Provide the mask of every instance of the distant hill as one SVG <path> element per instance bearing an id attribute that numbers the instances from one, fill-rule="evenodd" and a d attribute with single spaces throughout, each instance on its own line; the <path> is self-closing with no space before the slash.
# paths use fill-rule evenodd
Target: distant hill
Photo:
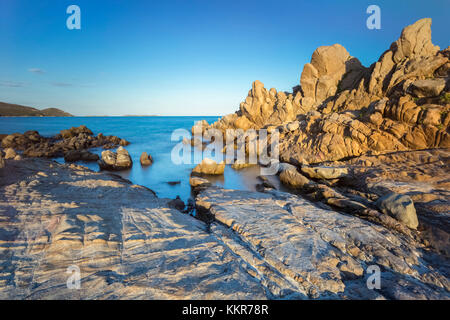
<path id="1" fill-rule="evenodd" d="M 17 116 L 40 117 L 71 117 L 74 116 L 61 110 L 56 108 L 49 108 L 41 110 L 35 108 L 23 106 L 19 105 L 0 102 L 0 116 Z"/>

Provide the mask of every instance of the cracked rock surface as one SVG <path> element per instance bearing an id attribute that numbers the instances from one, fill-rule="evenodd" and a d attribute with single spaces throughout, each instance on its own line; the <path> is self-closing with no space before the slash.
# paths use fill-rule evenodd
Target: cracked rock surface
<path id="1" fill-rule="evenodd" d="M 257 299 L 268 298 L 265 289 L 253 275 L 248 266 L 213 235 L 207 231 L 207 224 L 167 206 L 169 199 L 158 199 L 151 190 L 135 185 L 113 175 L 92 172 L 83 167 L 74 165 L 61 165 L 43 158 L 7 162 L 7 169 L 0 169 L 0 299 Z M 81 272 L 81 286 L 79 290 L 68 289 L 66 284 L 71 274 L 67 272 L 69 266 L 77 266 Z"/>
<path id="2" fill-rule="evenodd" d="M 0 299 L 445 299 L 449 299 L 448 260 L 407 235 L 390 230 L 381 225 L 333 210 L 323 203 L 314 203 L 299 196 L 273 190 L 262 193 L 229 190 L 208 186 L 202 187 L 196 199 L 197 213 L 206 223 L 169 207 L 169 199 L 158 199 L 152 191 L 111 174 L 97 173 L 76 165 L 63 165 L 44 159 L 27 159 L 18 161 L 6 160 L 7 169 L 0 169 Z M 372 291 L 367 286 L 367 267 L 377 265 L 381 271 L 381 289 Z M 80 290 L 69 289 L 66 284 L 72 274 L 67 272 L 72 265 L 80 268 Z"/>
<path id="3" fill-rule="evenodd" d="M 241 257 L 254 267 L 258 277 L 274 297 L 283 297 L 373 299 L 448 299 L 450 286 L 448 279 L 448 260 L 434 253 L 410 237 L 390 230 L 380 225 L 349 215 L 334 211 L 322 204 L 316 205 L 296 195 L 274 191 L 264 193 L 229 190 L 214 187 L 201 191 L 197 198 L 197 205 L 212 216 L 211 230 L 226 242 L 239 243 L 239 247 L 229 243 L 236 255 Z M 368 275 L 367 268 L 373 264 L 381 269 L 381 290 L 368 290 L 366 283 Z"/>

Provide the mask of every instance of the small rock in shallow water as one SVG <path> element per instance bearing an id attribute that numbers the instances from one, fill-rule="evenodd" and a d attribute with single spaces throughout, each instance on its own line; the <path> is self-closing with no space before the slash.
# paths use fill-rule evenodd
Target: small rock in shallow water
<path id="1" fill-rule="evenodd" d="M 206 179 L 198 177 L 192 176 L 191 175 L 189 182 L 192 187 L 196 187 L 202 185 L 207 186 L 212 184 Z"/>
<path id="2" fill-rule="evenodd" d="M 153 162 L 152 156 L 148 154 L 146 153 L 148 152 L 143 152 L 140 157 L 140 162 L 142 166 L 148 166 L 152 164 Z"/>
<path id="3" fill-rule="evenodd" d="M 13 148 L 8 148 L 6 149 L 5 150 L 5 159 L 14 159 L 17 154 L 16 153 Z"/>
<path id="4" fill-rule="evenodd" d="M 127 146 L 131 143 L 130 142 L 124 139 L 121 139 L 119 145 L 122 146 Z"/>
<path id="5" fill-rule="evenodd" d="M 129 155 L 127 150 L 120 146 L 117 150 L 117 154 L 109 150 L 103 151 L 101 160 L 98 161 L 100 168 L 104 170 L 124 170 L 128 169 L 132 167 L 132 161 Z"/>
<path id="6" fill-rule="evenodd" d="M 225 162 L 223 160 L 221 163 L 217 164 L 217 162 L 211 159 L 207 158 L 206 158 L 202 160 L 202 162 L 195 167 L 192 172 L 195 173 L 199 174 L 220 175 L 224 173 L 225 166 Z"/>
<path id="7" fill-rule="evenodd" d="M 236 170 L 239 170 L 252 166 L 256 165 L 255 164 L 247 163 L 246 161 L 236 160 L 231 166 L 232 168 Z"/>

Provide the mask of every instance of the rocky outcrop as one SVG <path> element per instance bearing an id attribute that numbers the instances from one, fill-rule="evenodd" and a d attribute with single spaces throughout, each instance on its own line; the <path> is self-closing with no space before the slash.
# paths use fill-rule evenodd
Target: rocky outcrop
<path id="1" fill-rule="evenodd" d="M 208 158 L 204 158 L 201 163 L 198 164 L 192 171 L 193 174 L 218 175 L 222 175 L 224 172 L 225 167 L 225 163 L 223 160 L 222 162 L 218 164 L 217 162 L 213 160 Z"/>
<path id="2" fill-rule="evenodd" d="M 255 269 L 255 278 L 267 285 L 267 289 L 273 297 L 286 298 L 379 299 L 450 299 L 450 285 L 444 259 L 438 259 L 422 244 L 406 236 L 355 216 L 341 214 L 326 207 L 314 205 L 301 197 L 276 191 L 268 191 L 264 193 L 229 190 L 213 187 L 200 192 L 196 199 L 198 211 L 209 217 L 211 233 L 231 248 L 237 259 L 242 259 Z M 367 285 L 367 277 L 371 274 L 368 270 L 369 266 L 377 266 L 381 271 L 381 285 L 379 290 L 370 290 Z"/>
<path id="3" fill-rule="evenodd" d="M 420 58 L 427 57 L 434 55 L 439 51 L 439 47 L 432 44 L 431 39 L 431 18 L 426 18 L 418 21 L 414 24 L 404 28 L 399 39 L 391 45 L 391 50 L 393 53 L 393 62 L 400 62 L 406 59 Z"/>
<path id="4" fill-rule="evenodd" d="M 115 152 L 108 150 L 102 151 L 101 158 L 98 162 L 100 169 L 105 170 L 118 171 L 130 169 L 132 166 L 132 160 L 127 150 L 120 146 Z"/>
<path id="5" fill-rule="evenodd" d="M 4 168 L 5 166 L 5 160 L 4 162 L 2 151 L 0 151 L 0 169 Z"/>
<path id="6" fill-rule="evenodd" d="M 83 125 L 79 126 L 81 127 L 73 127 L 69 129 L 60 131 L 60 134 L 63 139 L 69 139 L 75 137 L 76 137 L 81 134 L 85 134 L 91 136 L 93 135 L 93 133 L 90 129 Z"/>
<path id="7" fill-rule="evenodd" d="M 416 151 L 396 152 L 388 154 L 357 157 L 349 160 L 328 164 L 327 168 L 332 172 L 333 167 L 339 171 L 345 168 L 346 174 L 338 178 L 329 180 L 317 175 L 310 179 L 301 174 L 295 166 L 283 164 L 280 174 L 280 179 L 283 184 L 296 190 L 309 200 L 327 205 L 335 210 L 377 223 L 387 228 L 421 241 L 435 251 L 446 256 L 450 256 L 450 227 L 447 214 L 449 205 L 450 193 L 448 186 L 449 175 L 448 168 L 450 159 L 448 150 L 436 149 L 427 151 Z M 322 168 L 323 166 L 314 167 L 302 165 L 300 171 L 308 172 L 313 168 Z"/>
<path id="8" fill-rule="evenodd" d="M 195 123 L 191 130 L 192 134 L 194 135 L 197 133 L 203 134 L 210 126 L 206 120 L 200 120 Z"/>
<path id="9" fill-rule="evenodd" d="M 31 145 L 38 143 L 43 143 L 47 140 L 43 137 L 36 131 L 28 131 L 23 134 L 15 133 L 5 136 L 2 140 L 1 144 L 3 148 L 15 148 L 20 150 L 24 150 Z"/>
<path id="10" fill-rule="evenodd" d="M 312 182 L 303 175 L 298 172 L 296 168 L 289 168 L 281 171 L 280 176 L 280 181 L 284 184 L 294 189 L 307 190 L 314 186 L 314 183 Z"/>
<path id="11" fill-rule="evenodd" d="M 338 44 L 320 47 L 312 54 L 311 63 L 305 64 L 301 77 L 301 86 L 304 96 L 301 100 L 301 104 L 307 108 L 316 106 L 320 104 L 328 98 L 333 96 L 340 91 L 353 88 L 358 84 L 366 70 L 357 59 L 351 56 L 344 47 Z"/>
<path id="12" fill-rule="evenodd" d="M 13 148 L 17 150 L 23 151 L 23 155 L 27 157 L 45 157 L 50 158 L 59 157 L 63 157 L 70 151 L 77 151 L 81 152 L 93 148 L 102 147 L 106 149 L 115 148 L 120 145 L 129 145 L 128 141 L 119 138 L 115 136 L 105 136 L 100 133 L 95 137 L 90 129 L 83 125 L 79 127 L 74 127 L 66 130 L 62 130 L 58 135 L 49 138 L 41 136 L 37 131 L 28 131 L 22 134 L 18 133 L 11 134 L 4 137 L 1 142 L 2 148 Z"/>
<path id="13" fill-rule="evenodd" d="M 449 97 L 450 77 L 450 49 L 441 50 L 431 42 L 431 19 L 422 19 L 404 29 L 400 36 L 382 56 L 379 60 L 368 68 L 364 67 L 341 46 L 337 44 L 318 48 L 313 54 L 310 63 L 306 64 L 301 75 L 300 86 L 296 86 L 292 93 L 277 92 L 274 88 L 267 90 L 260 81 L 255 81 L 247 97 L 235 114 L 225 116 L 209 127 L 225 131 L 227 128 L 254 129 L 267 128 L 269 133 L 277 129 L 280 133 L 280 160 L 294 164 L 308 163 L 313 164 L 350 158 L 372 153 L 391 152 L 432 148 L 450 148 L 450 101 Z"/>
<path id="14" fill-rule="evenodd" d="M 140 157 L 140 162 L 142 166 L 148 166 L 152 164 L 153 163 L 153 159 L 151 155 L 147 154 L 147 152 L 143 152 Z"/>
<path id="15" fill-rule="evenodd" d="M 239 170 L 252 166 L 256 165 L 246 162 L 248 161 L 242 160 L 236 159 L 231 166 L 232 168 L 236 170 Z"/>
<path id="16" fill-rule="evenodd" d="M 446 85 L 446 81 L 440 77 L 436 79 L 431 79 L 417 80 L 412 83 L 408 89 L 412 94 L 414 96 L 418 98 L 435 97 L 439 96 L 444 89 Z"/>

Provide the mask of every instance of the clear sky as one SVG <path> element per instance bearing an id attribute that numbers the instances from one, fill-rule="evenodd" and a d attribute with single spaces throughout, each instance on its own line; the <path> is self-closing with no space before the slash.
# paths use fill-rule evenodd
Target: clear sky
<path id="1" fill-rule="evenodd" d="M 76 115 L 122 115 L 126 114 L 191 115 L 222 115 L 236 111 L 251 87 L 251 82 L 258 79 L 267 86 L 287 91 L 299 83 L 302 66 L 309 61 L 314 50 L 319 46 L 340 43 L 366 66 L 374 62 L 398 38 L 403 27 L 425 17 L 433 18 L 432 32 L 433 42 L 443 48 L 449 45 L 449 26 L 450 0 L 364 1 L 324 1 L 206 0 L 154 1 L 120 0 L 0 0 L 0 101 L 42 108 L 56 107 Z M 367 16 L 366 9 L 371 3 L 381 7 L 381 30 L 369 30 L 366 26 Z M 75 4 L 81 8 L 81 30 L 67 30 L 67 6 Z"/>

